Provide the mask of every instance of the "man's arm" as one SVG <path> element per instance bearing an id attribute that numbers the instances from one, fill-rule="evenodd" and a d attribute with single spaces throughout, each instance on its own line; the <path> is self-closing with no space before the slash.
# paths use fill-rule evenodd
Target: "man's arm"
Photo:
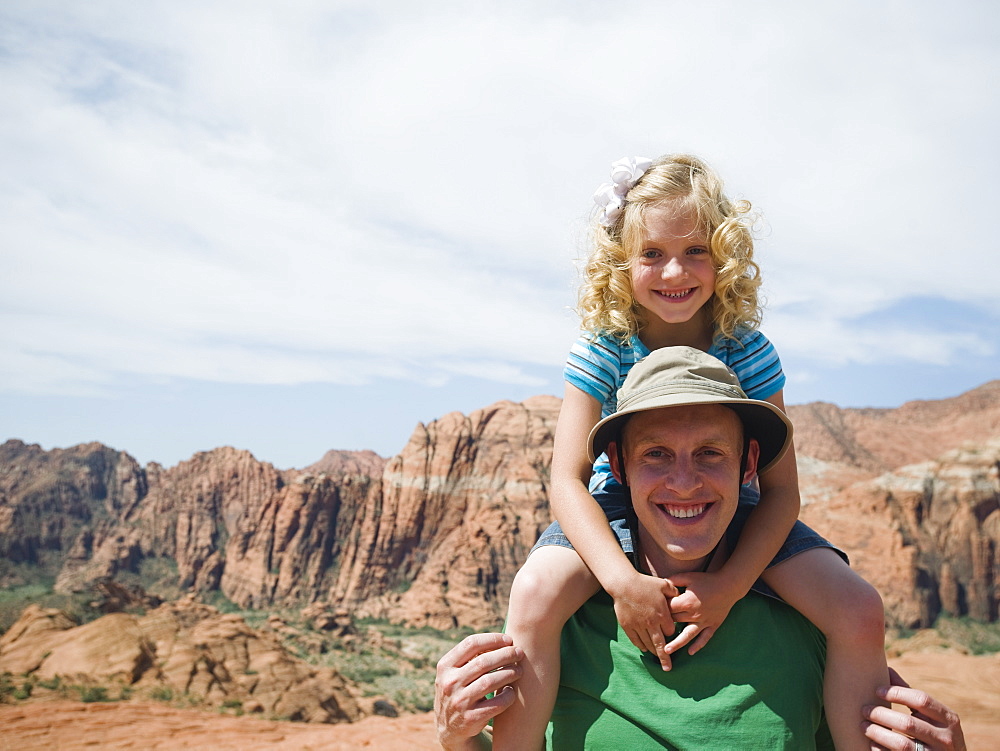
<path id="1" fill-rule="evenodd" d="M 870 722 L 865 723 L 865 735 L 882 748 L 893 750 L 907 750 L 913 748 L 916 740 L 927 751 L 966 751 L 964 736 L 958 715 L 940 702 L 922 691 L 910 688 L 894 669 L 889 668 L 891 686 L 880 688 L 878 694 L 890 702 L 902 705 L 911 710 L 909 715 L 886 707 L 867 707 L 865 715 Z"/>
<path id="2" fill-rule="evenodd" d="M 511 686 L 521 675 L 520 661 L 524 656 L 523 651 L 514 646 L 510 636 L 498 633 L 487 633 L 468 636 L 443 656 L 437 664 L 435 687 L 435 714 L 438 739 L 445 751 L 478 751 L 492 748 L 492 739 L 485 730 L 488 721 L 510 706 L 515 697 Z M 484 698 L 491 693 L 496 694 L 491 698 Z"/>

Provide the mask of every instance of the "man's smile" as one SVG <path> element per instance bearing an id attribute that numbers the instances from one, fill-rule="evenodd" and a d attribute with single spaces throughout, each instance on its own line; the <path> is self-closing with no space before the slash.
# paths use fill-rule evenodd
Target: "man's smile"
<path id="1" fill-rule="evenodd" d="M 697 504 L 686 504 L 682 505 L 676 504 L 657 504 L 658 508 L 674 519 L 683 520 L 694 520 L 704 515 L 712 504 L 708 503 L 701 503 Z"/>

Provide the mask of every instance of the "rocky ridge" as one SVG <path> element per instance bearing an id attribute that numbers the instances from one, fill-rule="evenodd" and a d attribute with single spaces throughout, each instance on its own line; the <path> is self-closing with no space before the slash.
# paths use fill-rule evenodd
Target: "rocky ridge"
<path id="1" fill-rule="evenodd" d="M 239 708 L 241 712 L 301 721 L 331 723 L 356 720 L 374 713 L 373 699 L 363 699 L 359 689 L 331 669 L 314 668 L 287 652 L 274 630 L 261 631 L 250 628 L 242 618 L 194 601 L 193 595 L 178 602 L 162 605 L 141 616 L 121 612 L 109 614 L 79 626 L 62 612 L 29 604 L 18 621 L 0 637 L 0 674 L 9 673 L 34 686 L 52 691 L 64 683 L 78 682 L 107 696 L 110 691 L 147 698 L 173 696 L 195 698 L 203 708 Z"/>
<path id="2" fill-rule="evenodd" d="M 518 404 L 503 402 L 467 415 L 452 413 L 416 429 L 401 454 L 387 461 L 369 453 L 332 452 L 307 470 L 278 470 L 230 447 L 203 453 L 168 470 L 153 463 L 142 469 L 128 455 L 94 444 L 49 452 L 12 440 L 0 447 L 0 552 L 11 560 L 55 566 L 62 589 L 80 589 L 99 579 L 137 571 L 155 561 L 175 562 L 181 586 L 197 591 L 217 590 L 242 607 L 260 607 L 321 601 L 414 625 L 491 627 L 503 617 L 510 580 L 549 518 L 547 495 L 552 438 L 560 400 L 540 396 Z M 891 618 L 903 625 L 927 625 L 941 610 L 988 619 L 997 618 L 1000 538 L 995 450 L 989 442 L 1000 435 L 1000 380 L 953 399 L 910 403 L 893 410 L 841 409 L 825 404 L 791 406 L 807 520 L 847 549 L 858 566 L 885 594 Z"/>

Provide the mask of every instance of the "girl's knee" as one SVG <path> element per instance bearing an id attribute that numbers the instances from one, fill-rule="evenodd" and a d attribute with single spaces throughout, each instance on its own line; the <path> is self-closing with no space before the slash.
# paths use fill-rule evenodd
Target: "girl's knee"
<path id="1" fill-rule="evenodd" d="M 843 644 L 858 645 L 877 645 L 881 649 L 884 643 L 885 631 L 885 617 L 883 601 L 875 587 L 858 577 L 844 593 L 838 615 L 831 623 L 832 633 L 827 633 L 827 637 Z"/>
<path id="2" fill-rule="evenodd" d="M 509 625 L 540 627 L 551 625 L 554 620 L 561 626 L 597 588 L 596 581 L 579 556 L 567 547 L 556 550 L 541 548 L 533 553 L 517 573 L 511 587 L 509 603 Z"/>

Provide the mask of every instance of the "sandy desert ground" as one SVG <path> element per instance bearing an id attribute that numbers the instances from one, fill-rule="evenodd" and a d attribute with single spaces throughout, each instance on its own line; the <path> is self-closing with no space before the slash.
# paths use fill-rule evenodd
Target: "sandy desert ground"
<path id="1" fill-rule="evenodd" d="M 349 749 L 378 749 L 382 751 L 419 751 L 437 748 L 431 714 L 392 718 L 372 717 L 354 724 L 322 726 L 231 717 L 195 710 L 174 709 L 161 704 L 130 702 L 103 704 L 85 704 L 61 700 L 0 707 L 0 751 L 73 751 L 92 749 L 115 751 L 130 749 L 208 749 L 215 751 L 345 751 Z M 913 685 L 929 691 L 961 714 L 969 749 L 983 751 L 1000 747 L 1000 654 L 976 657 L 948 652 L 908 652 L 889 661 Z"/>

